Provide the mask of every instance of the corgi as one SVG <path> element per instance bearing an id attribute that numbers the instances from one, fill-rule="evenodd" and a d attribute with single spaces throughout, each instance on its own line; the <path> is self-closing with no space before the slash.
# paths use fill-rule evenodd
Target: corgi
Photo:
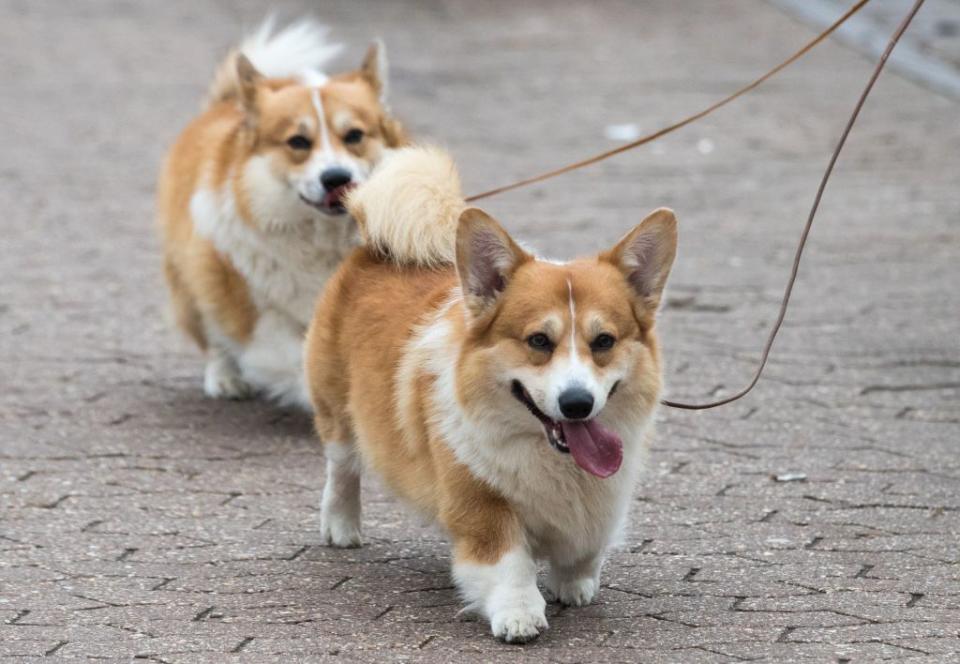
<path id="1" fill-rule="evenodd" d="M 546 629 L 545 600 L 537 586 L 538 560 L 549 564 L 546 586 L 553 598 L 566 605 L 587 605 L 596 595 L 604 552 L 620 533 L 644 457 L 661 388 L 661 362 L 654 320 L 677 249 L 676 219 L 669 209 L 654 211 L 610 250 L 563 264 L 538 258 L 520 246 L 489 214 L 464 204 L 454 163 L 437 149 L 412 147 L 392 153 L 368 182 L 349 194 L 348 207 L 357 219 L 364 244 L 349 256 L 325 288 L 307 334 L 304 366 L 318 434 L 324 447 L 327 467 L 321 506 L 321 536 L 329 546 L 351 547 L 360 545 L 360 471 L 365 466 L 380 474 L 389 488 L 441 525 L 452 541 L 452 576 L 468 608 L 486 617 L 495 636 L 510 643 L 529 641 Z"/>
<path id="2" fill-rule="evenodd" d="M 221 63 L 206 99 L 206 109 L 183 131 L 167 156 L 159 179 L 158 204 L 165 273 L 176 322 L 206 354 L 204 390 L 210 397 L 245 398 L 261 392 L 285 404 L 309 408 L 301 364 L 303 338 L 322 286 L 357 243 L 355 223 L 344 207 L 344 195 L 353 186 L 364 181 L 386 152 L 406 142 L 401 124 L 387 111 L 387 59 L 382 44 L 373 43 L 358 70 L 327 77 L 321 69 L 341 48 L 326 41 L 326 28 L 305 19 L 276 32 L 270 19 Z"/>

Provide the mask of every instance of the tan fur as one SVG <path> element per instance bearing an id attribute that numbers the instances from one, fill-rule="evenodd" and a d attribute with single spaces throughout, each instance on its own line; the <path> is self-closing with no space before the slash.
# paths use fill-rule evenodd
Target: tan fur
<path id="1" fill-rule="evenodd" d="M 525 556 L 548 557 L 556 575 L 559 598 L 578 604 L 592 597 L 603 551 L 623 517 L 661 387 L 661 359 L 653 319 L 676 246 L 675 218 L 669 210 L 657 210 L 610 251 L 561 265 L 540 260 L 524 252 L 499 225 L 479 209 L 464 210 L 453 227 L 448 215 L 464 202 L 456 197 L 449 158 L 437 152 L 409 149 L 387 166 L 393 177 L 362 188 L 352 201 L 371 246 L 356 249 L 332 278 L 320 300 L 307 335 L 304 366 L 320 440 L 351 449 L 395 491 L 443 526 L 453 541 L 455 575 L 468 599 L 489 616 L 494 633 L 509 640 L 531 638 L 547 623 L 534 606 L 538 592 Z M 574 358 L 605 383 L 602 417 L 624 436 L 625 463 L 617 475 L 604 479 L 589 475 L 548 444 L 541 424 L 511 392 L 510 378 L 542 376 Z M 498 594 L 483 595 L 484 584 L 499 564 L 518 573 L 526 589 L 516 608 Z M 557 348 L 547 353 L 527 343 L 535 333 L 548 333 Z M 603 333 L 613 335 L 617 344 L 608 350 L 594 350 L 591 340 Z M 582 585 L 563 585 L 566 574 Z M 422 252 L 413 240 L 428 237 Z"/>
<path id="2" fill-rule="evenodd" d="M 452 264 L 455 258 L 455 239 L 458 217 L 465 207 L 459 176 L 455 165 L 447 154 L 435 147 L 413 146 L 396 151 L 385 158 L 371 178 L 352 192 L 348 200 L 348 208 L 357 220 L 365 243 L 397 263 L 432 267 Z"/>

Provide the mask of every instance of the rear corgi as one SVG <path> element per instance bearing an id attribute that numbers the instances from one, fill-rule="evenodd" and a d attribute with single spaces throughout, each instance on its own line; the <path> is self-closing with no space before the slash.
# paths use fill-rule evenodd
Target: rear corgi
<path id="1" fill-rule="evenodd" d="M 545 602 L 537 587 L 537 559 L 549 561 L 548 589 L 559 602 L 580 606 L 594 599 L 605 551 L 624 521 L 661 389 L 660 355 L 653 322 L 676 250 L 676 221 L 670 210 L 656 210 L 608 252 L 562 264 L 540 260 L 518 246 L 499 224 L 479 209 L 465 209 L 455 168 L 447 156 L 436 150 L 410 147 L 388 157 L 371 180 L 352 193 L 348 204 L 357 218 L 366 244 L 352 253 L 327 286 L 308 331 L 305 368 L 317 429 L 328 459 L 322 506 L 322 537 L 334 547 L 360 544 L 360 465 L 374 469 L 394 491 L 440 522 L 453 541 L 453 577 L 468 606 L 488 618 L 494 635 L 508 641 L 527 641 L 546 629 Z"/>
<path id="2" fill-rule="evenodd" d="M 309 405 L 302 379 L 302 340 L 318 294 L 343 257 L 356 246 L 356 228 L 342 201 L 351 187 L 364 180 L 386 151 L 405 142 L 401 128 L 385 109 L 386 63 L 382 45 L 372 46 L 359 70 L 328 76 L 321 71 L 340 46 L 329 43 L 326 28 L 304 20 L 276 32 L 270 20 L 224 60 L 209 91 L 204 112 L 186 128 L 168 154 L 158 185 L 159 219 L 163 241 L 165 272 L 178 325 L 206 352 L 205 392 L 212 397 L 243 398 L 260 391 L 286 404 Z"/>

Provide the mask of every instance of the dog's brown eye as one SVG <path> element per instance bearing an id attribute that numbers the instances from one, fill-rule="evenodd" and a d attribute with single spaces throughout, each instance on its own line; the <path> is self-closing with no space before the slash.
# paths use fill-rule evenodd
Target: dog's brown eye
<path id="1" fill-rule="evenodd" d="M 344 136 L 342 141 L 346 144 L 356 144 L 362 141 L 364 134 L 363 130 L 357 129 L 350 129 Z"/>
<path id="2" fill-rule="evenodd" d="M 553 343 L 547 335 L 542 333 L 536 333 L 528 337 L 527 342 L 530 347 L 536 349 L 536 350 L 549 351 L 553 349 Z"/>
<path id="3" fill-rule="evenodd" d="M 304 135 L 295 135 L 286 140 L 287 145 L 292 149 L 297 150 L 310 150 L 312 146 L 312 141 Z"/>
<path id="4" fill-rule="evenodd" d="M 612 335 L 604 333 L 600 333 L 590 344 L 592 351 L 600 351 L 612 349 L 616 341 Z"/>

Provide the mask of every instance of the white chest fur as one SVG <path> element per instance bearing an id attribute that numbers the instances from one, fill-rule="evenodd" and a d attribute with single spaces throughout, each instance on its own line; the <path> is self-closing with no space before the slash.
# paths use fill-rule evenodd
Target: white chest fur
<path id="1" fill-rule="evenodd" d="M 315 302 L 325 283 L 350 249 L 357 245 L 355 223 L 345 216 L 330 217 L 314 212 L 301 202 L 287 211 L 288 215 L 296 214 L 298 218 L 281 223 L 249 223 L 238 216 L 233 196 L 229 191 L 216 192 L 204 189 L 195 193 L 191 200 L 190 209 L 196 231 L 212 241 L 217 249 L 230 259 L 234 266 L 244 276 L 258 310 L 276 309 L 291 317 L 305 328 L 309 322 Z"/>
<path id="2" fill-rule="evenodd" d="M 397 375 L 398 402 L 402 413 L 405 405 L 403 396 L 416 390 L 415 376 L 422 371 L 437 377 L 430 396 L 435 409 L 438 432 L 454 453 L 474 474 L 498 490 L 514 504 L 524 524 L 536 555 L 568 566 L 604 550 L 619 534 L 643 461 L 646 424 L 606 423 L 618 431 L 624 442 L 624 461 L 618 472 L 608 479 L 595 478 L 580 469 L 569 456 L 554 450 L 536 424 L 529 426 L 529 414 L 513 405 L 508 387 L 503 387 L 502 394 L 492 394 L 488 409 L 477 409 L 487 415 L 467 417 L 457 401 L 455 380 L 456 348 L 449 324 L 439 317 L 423 328 L 408 347 Z"/>

